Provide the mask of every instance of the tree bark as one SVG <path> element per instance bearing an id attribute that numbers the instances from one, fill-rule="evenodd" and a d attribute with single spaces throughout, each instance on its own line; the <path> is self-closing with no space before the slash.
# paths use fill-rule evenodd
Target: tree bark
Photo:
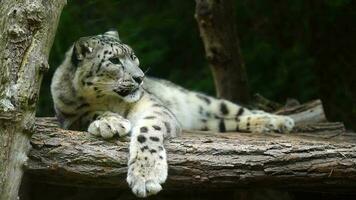
<path id="1" fill-rule="evenodd" d="M 204 44 L 207 59 L 208 59 L 213 75 L 218 97 L 224 98 L 234 102 L 247 103 L 250 98 L 246 71 L 240 51 L 237 30 L 235 12 L 235 6 L 233 0 L 196 0 L 196 6 L 195 17 L 197 21 L 201 37 Z"/>
<path id="2" fill-rule="evenodd" d="M 66 2 L 65 0 L 44 1 L 36 0 L 2 0 L 0 4 L 0 102 L 0 200 L 13 200 L 17 199 L 18 191 L 23 172 L 23 164 L 26 160 L 28 151 L 30 147 L 29 143 L 30 135 L 35 119 L 35 108 L 38 97 L 42 74 L 48 69 L 48 65 L 47 61 L 61 11 Z"/>
<path id="3" fill-rule="evenodd" d="M 330 120 L 334 120 L 343 121 L 350 128 L 356 131 L 356 83 L 355 79 L 356 73 L 356 59 L 355 55 L 356 47 L 356 42 L 355 38 L 356 30 L 354 27 L 349 25 L 354 22 L 354 12 L 356 5 L 356 1 L 351 1 L 338 8 L 338 12 L 343 14 L 334 16 L 330 15 L 331 7 L 326 1 L 306 1 L 306 7 L 305 12 L 308 13 L 309 19 L 310 35 L 306 35 L 309 39 L 308 50 L 315 61 L 313 65 L 316 81 L 319 91 L 319 95 L 323 102 L 326 114 Z"/>
<path id="4" fill-rule="evenodd" d="M 168 189 L 183 190 L 187 188 L 233 188 L 252 186 L 257 187 L 280 188 L 312 190 L 317 188 L 323 190 L 346 190 L 353 191 L 356 184 L 356 135 L 346 133 L 342 125 L 333 123 L 326 123 L 298 127 L 298 133 L 284 134 L 225 133 L 218 134 L 197 132 L 193 133 L 185 133 L 183 137 L 171 139 L 166 145 L 168 154 L 169 170 L 169 178 L 164 188 Z M 35 133 L 31 140 L 32 148 L 26 166 L 27 171 L 32 180 L 64 185 L 92 187 L 128 188 L 126 183 L 128 143 L 117 139 L 106 141 L 92 137 L 87 133 L 71 131 L 59 129 L 54 119 L 43 118 L 37 120 Z M 334 133 L 331 138 L 318 137 L 318 131 Z M 305 135 L 305 131 L 309 132 L 314 129 L 313 134 Z"/>

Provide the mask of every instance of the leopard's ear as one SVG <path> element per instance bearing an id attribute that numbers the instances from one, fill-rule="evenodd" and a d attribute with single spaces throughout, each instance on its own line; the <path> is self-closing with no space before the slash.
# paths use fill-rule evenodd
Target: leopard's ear
<path id="1" fill-rule="evenodd" d="M 114 29 L 111 29 L 103 34 L 106 36 L 113 37 L 119 40 L 120 40 L 119 37 L 118 31 Z"/>
<path id="2" fill-rule="evenodd" d="M 75 42 L 73 46 L 72 59 L 71 57 L 72 63 L 75 67 L 76 66 L 89 54 L 93 52 L 94 47 L 90 41 L 90 39 L 86 37 L 82 37 L 84 38 L 80 38 L 77 42 Z"/>

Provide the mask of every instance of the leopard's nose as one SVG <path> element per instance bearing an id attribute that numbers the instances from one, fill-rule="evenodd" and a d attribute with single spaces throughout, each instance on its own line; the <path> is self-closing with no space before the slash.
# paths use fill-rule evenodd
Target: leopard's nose
<path id="1" fill-rule="evenodd" d="M 132 77 L 135 82 L 139 84 L 141 84 L 143 82 L 144 76 L 135 76 L 133 77 Z"/>

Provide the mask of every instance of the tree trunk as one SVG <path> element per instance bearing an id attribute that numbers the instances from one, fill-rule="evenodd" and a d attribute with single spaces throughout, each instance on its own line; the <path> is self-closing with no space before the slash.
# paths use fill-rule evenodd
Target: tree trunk
<path id="1" fill-rule="evenodd" d="M 234 102 L 247 103 L 250 99 L 246 72 L 243 60 L 240 52 L 235 15 L 235 6 L 233 0 L 196 0 L 196 11 L 195 16 L 200 30 L 200 34 L 205 47 L 206 56 L 209 62 L 213 75 L 217 92 L 217 96 L 223 98 L 230 100 Z"/>
<path id="2" fill-rule="evenodd" d="M 23 172 L 23 165 L 27 158 L 27 154 L 30 147 L 29 143 L 30 135 L 35 119 L 35 108 L 38 97 L 42 74 L 48 69 L 48 65 L 47 61 L 61 11 L 66 2 L 65 0 L 44 1 L 36 0 L 2 0 L 0 4 L 0 102 L 0 200 L 13 200 L 17 199 L 19 187 Z"/>
<path id="3" fill-rule="evenodd" d="M 343 121 L 350 128 L 356 131 L 356 77 L 356 59 L 355 55 L 356 47 L 356 42 L 355 38 L 356 32 L 355 26 L 351 26 L 354 22 L 354 13 L 356 5 L 356 1 L 351 1 L 337 9 L 340 14 L 336 15 L 330 15 L 330 5 L 325 1 L 306 1 L 308 6 L 304 12 L 309 12 L 309 26 L 311 30 L 309 37 L 309 50 L 315 61 L 313 67 L 317 84 L 319 88 L 319 95 L 323 102 L 326 114 L 330 120 Z"/>
<path id="4" fill-rule="evenodd" d="M 334 190 L 344 190 L 353 191 L 356 184 L 356 135 L 346 133 L 342 125 L 337 123 L 325 123 L 298 127 L 297 133 L 285 134 L 221 133 L 217 134 L 197 132 L 193 133 L 185 133 L 183 137 L 171 139 L 166 145 L 168 154 L 169 170 L 169 177 L 165 189 L 183 190 L 189 188 L 242 188 L 247 186 L 307 190 L 319 189 L 327 191 Z M 54 119 L 41 118 L 37 120 L 35 133 L 31 141 L 32 147 L 26 168 L 32 180 L 64 185 L 92 187 L 129 188 L 126 183 L 128 143 L 117 139 L 106 141 L 99 140 L 87 133 L 59 129 Z M 325 133 L 333 133 L 327 138 L 323 137 Z"/>

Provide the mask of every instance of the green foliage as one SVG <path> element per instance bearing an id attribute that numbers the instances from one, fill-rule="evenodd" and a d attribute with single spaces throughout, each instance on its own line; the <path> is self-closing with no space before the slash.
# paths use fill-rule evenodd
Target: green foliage
<path id="1" fill-rule="evenodd" d="M 194 16 L 195 2 L 191 0 L 180 1 L 176 0 L 138 0 L 134 1 L 126 0 L 108 0 L 104 1 L 94 0 L 78 0 L 76 1 L 69 1 L 62 14 L 56 38 L 51 53 L 50 60 L 51 70 L 44 78 L 38 112 L 39 116 L 53 116 L 53 110 L 49 90 L 50 81 L 52 74 L 63 58 L 65 52 L 73 42 L 82 36 L 92 35 L 102 33 L 111 28 L 118 29 L 121 40 L 132 46 L 139 58 L 143 70 L 148 70 L 148 75 L 166 78 L 191 89 L 203 91 L 209 94 L 214 95 L 213 81 L 205 58 L 204 51 Z M 352 0 L 328 0 L 316 5 L 318 12 L 315 11 L 315 5 L 308 0 L 264 1 L 236 0 L 236 6 L 240 44 L 242 52 L 248 72 L 249 82 L 252 93 L 258 92 L 269 98 L 282 102 L 289 96 L 304 101 L 319 97 L 319 84 L 314 67 L 322 57 L 314 53 L 313 35 L 315 27 L 325 32 L 329 31 L 331 25 L 340 22 L 340 17 L 347 8 L 352 6 Z M 345 102 L 350 103 L 351 99 L 350 90 L 334 87 L 339 89 L 334 94 L 346 96 Z M 356 15 L 350 15 L 351 20 L 355 21 Z M 342 66 L 341 61 L 334 64 Z M 342 118 L 341 114 L 337 114 L 337 118 Z M 337 103 L 343 103 L 339 99 Z"/>

